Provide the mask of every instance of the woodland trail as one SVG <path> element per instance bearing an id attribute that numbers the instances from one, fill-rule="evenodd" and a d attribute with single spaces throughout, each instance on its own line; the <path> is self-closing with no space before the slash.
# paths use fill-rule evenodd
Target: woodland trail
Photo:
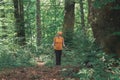
<path id="1" fill-rule="evenodd" d="M 64 67 L 59 66 L 49 67 L 45 66 L 44 63 L 45 62 L 37 62 L 37 66 L 35 67 L 27 67 L 26 69 L 26 67 L 11 69 L 6 69 L 1 72 L 0 73 L 0 80 L 80 80 L 77 78 L 72 78 L 71 75 L 73 72 L 77 72 L 78 70 L 78 68 L 68 66 Z M 67 72 L 68 67 L 70 70 Z M 62 75 L 67 75 L 67 77 L 65 76 Z"/>

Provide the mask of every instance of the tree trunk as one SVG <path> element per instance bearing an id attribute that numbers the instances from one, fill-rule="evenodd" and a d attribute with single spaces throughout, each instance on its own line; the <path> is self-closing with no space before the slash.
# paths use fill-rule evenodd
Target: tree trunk
<path id="1" fill-rule="evenodd" d="M 40 46 L 41 42 L 41 27 L 40 29 L 41 24 L 40 13 L 40 0 L 36 0 L 36 20 L 37 32 L 37 46 Z"/>
<path id="2" fill-rule="evenodd" d="M 71 0 L 65 0 L 65 9 L 64 7 L 65 13 L 64 18 L 63 31 L 65 38 L 65 42 L 67 45 L 71 45 L 72 43 L 74 30 L 74 26 L 75 14 L 74 15 L 75 2 Z"/>
<path id="3" fill-rule="evenodd" d="M 93 19 L 90 17 L 94 16 L 91 14 L 95 12 L 92 12 L 92 7 L 93 9 L 92 2 L 91 0 L 87 0 L 88 2 L 88 23 L 92 24 L 91 23 L 93 22 L 89 21 Z"/>
<path id="4" fill-rule="evenodd" d="M 105 5 L 102 5 L 104 6 L 98 8 L 94 7 L 91 4 L 90 7 L 90 15 L 89 15 L 92 26 L 93 33 L 97 43 L 104 47 L 106 52 L 112 53 L 116 53 L 120 54 L 120 7 L 119 9 L 120 5 L 120 0 L 115 0 L 114 2 L 110 2 Z M 101 0 L 99 4 L 102 3 Z"/>
<path id="5" fill-rule="evenodd" d="M 14 6 L 15 11 L 14 9 L 14 15 L 16 20 L 15 24 L 16 28 L 16 38 L 17 44 L 21 45 L 21 46 L 26 44 L 25 33 L 24 20 L 24 13 L 23 0 L 13 0 Z"/>
<path id="6" fill-rule="evenodd" d="M 80 14 L 81 18 L 81 25 L 84 33 L 85 35 L 86 30 L 85 29 L 85 25 L 84 14 L 83 1 L 84 0 L 80 0 L 80 10 L 81 16 Z"/>

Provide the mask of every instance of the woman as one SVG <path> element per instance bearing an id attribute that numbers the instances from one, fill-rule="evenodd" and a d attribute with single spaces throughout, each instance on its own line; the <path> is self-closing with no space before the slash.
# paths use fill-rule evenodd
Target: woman
<path id="1" fill-rule="evenodd" d="M 56 61 L 56 65 L 61 65 L 61 58 L 63 46 L 65 47 L 64 40 L 64 38 L 62 36 L 62 32 L 57 32 L 57 36 L 55 36 L 53 40 L 53 44 L 52 44 L 54 48 L 55 52 Z"/>

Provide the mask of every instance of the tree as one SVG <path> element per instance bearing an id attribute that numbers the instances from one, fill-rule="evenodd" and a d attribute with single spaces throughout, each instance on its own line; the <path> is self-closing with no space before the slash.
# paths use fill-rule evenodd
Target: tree
<path id="1" fill-rule="evenodd" d="M 75 14 L 74 15 L 75 2 L 71 0 L 65 0 L 64 15 L 65 13 L 64 17 L 63 30 L 65 38 L 65 42 L 67 45 L 71 45 L 72 43 L 74 30 L 74 26 Z"/>
<path id="2" fill-rule="evenodd" d="M 25 33 L 24 20 L 24 13 L 23 0 L 13 0 L 14 6 L 14 14 L 15 20 L 16 34 L 16 38 L 17 44 L 21 45 L 25 45 L 26 41 L 25 37 Z"/>
<path id="3" fill-rule="evenodd" d="M 40 0 L 36 0 L 36 20 L 37 32 L 37 45 L 40 46 L 41 40 L 41 27 L 40 29 L 41 24 L 40 13 Z"/>
<path id="4" fill-rule="evenodd" d="M 116 53 L 120 54 L 120 14 L 119 16 L 120 12 L 120 0 L 104 0 L 98 1 L 100 0 L 96 0 L 92 2 L 92 0 L 90 4 L 89 2 L 90 9 L 89 18 L 90 20 L 88 21 L 91 21 L 93 33 L 97 43 L 104 47 L 106 52 L 112 53 Z"/>
<path id="5" fill-rule="evenodd" d="M 85 30 L 85 25 L 84 14 L 83 1 L 84 0 L 80 0 L 80 7 L 81 19 L 81 25 L 84 32 L 84 35 L 86 31 Z"/>

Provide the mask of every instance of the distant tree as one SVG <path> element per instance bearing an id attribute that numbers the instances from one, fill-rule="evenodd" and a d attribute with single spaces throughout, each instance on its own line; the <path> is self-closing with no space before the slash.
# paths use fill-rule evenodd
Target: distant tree
<path id="1" fill-rule="evenodd" d="M 16 34 L 16 38 L 17 44 L 21 45 L 25 45 L 26 41 L 25 34 L 24 19 L 24 13 L 23 0 L 13 0 L 14 6 L 14 12 L 15 22 Z"/>
<path id="2" fill-rule="evenodd" d="M 65 38 L 65 42 L 67 45 L 71 45 L 72 43 L 74 30 L 74 26 L 75 14 L 74 15 L 75 2 L 72 0 L 65 0 L 64 14 L 64 17 L 63 30 Z"/>
<path id="3" fill-rule="evenodd" d="M 85 26 L 84 13 L 84 9 L 83 4 L 84 6 L 83 1 L 83 0 L 78 1 L 80 2 L 80 10 L 81 16 L 80 14 L 81 18 L 81 25 L 84 32 L 85 34 L 86 30 L 85 32 Z"/>
<path id="4" fill-rule="evenodd" d="M 41 25 L 41 21 L 40 17 L 41 19 L 40 12 L 40 0 L 36 0 L 36 20 L 37 32 L 37 46 L 40 46 L 41 40 L 41 27 L 40 29 Z"/>

